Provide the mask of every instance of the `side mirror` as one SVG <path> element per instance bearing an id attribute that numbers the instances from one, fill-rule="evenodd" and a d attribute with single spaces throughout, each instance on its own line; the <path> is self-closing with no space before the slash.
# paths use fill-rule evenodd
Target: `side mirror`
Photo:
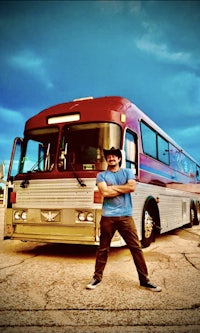
<path id="1" fill-rule="evenodd" d="M 0 181 L 2 181 L 4 177 L 5 173 L 5 167 L 4 160 L 0 165 Z"/>

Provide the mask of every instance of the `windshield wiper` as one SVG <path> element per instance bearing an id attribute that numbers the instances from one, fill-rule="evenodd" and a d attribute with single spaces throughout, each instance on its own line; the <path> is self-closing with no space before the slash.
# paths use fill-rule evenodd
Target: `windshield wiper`
<path id="1" fill-rule="evenodd" d="M 77 180 L 79 184 L 81 187 L 85 187 L 87 186 L 83 181 L 82 179 L 78 177 L 76 173 L 72 163 L 69 162 L 69 164 L 72 170 L 74 176 Z M 67 157 L 71 156 L 70 155 L 70 153 L 68 153 L 68 143 L 65 144 L 64 157 L 64 170 L 66 170 L 67 164 Z"/>
<path id="2" fill-rule="evenodd" d="M 22 188 L 26 188 L 28 187 L 31 173 L 35 171 L 38 171 L 38 167 L 40 162 L 44 159 L 44 156 L 41 156 L 39 160 L 35 163 L 29 171 L 27 171 L 27 174 L 24 180 L 21 182 L 20 187 Z M 37 170 L 34 169 L 37 167 Z"/>
<path id="3" fill-rule="evenodd" d="M 74 177 L 76 178 L 78 182 L 81 187 L 86 187 L 87 186 L 82 179 L 78 177 L 76 173 L 72 164 L 73 163 L 69 163 L 71 168 L 73 172 Z"/>

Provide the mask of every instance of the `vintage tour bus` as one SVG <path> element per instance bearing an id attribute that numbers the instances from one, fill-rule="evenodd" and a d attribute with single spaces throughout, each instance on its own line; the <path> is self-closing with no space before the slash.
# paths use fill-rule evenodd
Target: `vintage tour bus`
<path id="1" fill-rule="evenodd" d="M 194 224 L 198 224 L 200 219 L 200 165 L 180 147 L 158 126 L 134 104 L 125 98 L 116 96 L 95 98 L 83 98 L 60 104 L 45 109 L 28 120 L 25 125 L 23 138 L 15 138 L 11 155 L 6 187 L 5 238 L 27 241 L 98 245 L 99 239 L 99 225 L 101 214 L 102 198 L 97 189 L 96 182 L 97 173 L 106 169 L 107 165 L 103 155 L 103 149 L 108 149 L 113 146 L 121 149 L 123 158 L 122 166 L 133 170 L 137 184 L 136 191 L 132 193 L 133 207 L 133 215 L 143 247 L 149 246 L 159 234 L 184 226 L 190 227 Z M 117 232 L 113 238 L 111 246 L 121 246 L 126 244 Z"/>

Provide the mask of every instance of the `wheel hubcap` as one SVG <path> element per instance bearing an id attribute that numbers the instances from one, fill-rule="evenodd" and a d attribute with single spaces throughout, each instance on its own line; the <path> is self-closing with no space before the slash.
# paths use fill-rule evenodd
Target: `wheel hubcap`
<path id="1" fill-rule="evenodd" d="M 195 216 L 194 209 L 191 209 L 191 222 L 193 222 L 195 218 Z"/>
<path id="2" fill-rule="evenodd" d="M 151 236 L 153 228 L 153 220 L 151 216 L 149 215 L 148 211 L 145 211 L 144 229 L 145 238 L 149 238 Z"/>

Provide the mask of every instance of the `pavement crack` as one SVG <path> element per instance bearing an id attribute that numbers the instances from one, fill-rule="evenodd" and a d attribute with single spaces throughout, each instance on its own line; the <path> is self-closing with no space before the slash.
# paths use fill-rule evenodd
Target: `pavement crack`
<path id="1" fill-rule="evenodd" d="M 1 271 L 5 269 L 21 265 L 22 264 L 26 261 L 38 256 L 39 255 L 34 255 L 30 257 L 29 257 L 19 261 L 19 262 L 12 264 L 10 264 L 6 266 L 0 268 L 0 272 Z"/>
<path id="2" fill-rule="evenodd" d="M 183 256 L 189 264 L 197 270 L 199 270 L 199 268 L 194 264 L 192 262 L 187 256 L 186 253 L 182 253 Z"/>
<path id="3" fill-rule="evenodd" d="M 45 301 L 44 310 L 46 310 L 51 299 L 51 297 L 49 295 L 51 292 L 55 287 L 55 286 L 57 283 L 55 280 L 50 286 L 46 293 L 45 294 Z"/>
<path id="4" fill-rule="evenodd" d="M 200 308 L 200 303 L 196 303 L 192 305 L 191 308 L 193 309 Z"/>
<path id="5" fill-rule="evenodd" d="M 9 311 L 10 312 L 14 314 L 15 313 L 46 313 L 50 313 L 56 311 L 80 312 L 80 311 L 87 312 L 110 312 L 110 313 L 114 312 L 118 313 L 125 312 L 135 312 L 142 313 L 145 311 L 152 311 L 156 313 L 162 311 L 170 312 L 173 311 L 179 312 L 184 311 L 191 311 L 198 310 L 200 307 L 200 303 L 195 303 L 197 304 L 192 304 L 191 306 L 172 308 L 174 307 L 153 308 L 149 307 L 141 308 L 121 308 L 118 309 L 114 308 L 108 308 L 98 307 L 94 308 L 74 307 L 67 308 L 69 307 L 56 307 L 48 308 L 48 309 L 44 307 L 40 308 L 33 308 L 29 309 L 25 308 L 17 309 L 9 308 L 3 309 L 5 308 L 0 309 L 0 313 L 5 313 Z"/>

